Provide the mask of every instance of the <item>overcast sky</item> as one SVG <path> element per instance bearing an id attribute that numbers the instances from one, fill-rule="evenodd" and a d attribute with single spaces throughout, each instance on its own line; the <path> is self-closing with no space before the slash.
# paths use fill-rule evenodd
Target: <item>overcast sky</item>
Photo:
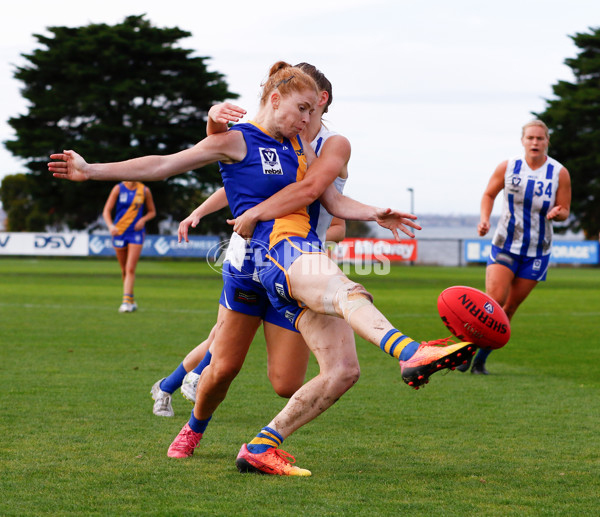
<path id="1" fill-rule="evenodd" d="M 366 203 L 408 210 L 410 206 L 409 188 L 413 188 L 415 213 L 478 214 L 482 191 L 497 163 L 521 152 L 520 127 L 532 118 L 531 112 L 544 112 L 546 99 L 552 98 L 552 86 L 560 80 L 573 81 L 573 75 L 563 61 L 579 52 L 569 36 L 600 26 L 600 0 L 506 0 L 497 3 L 478 0 L 307 0 L 300 2 L 229 0 L 224 2 L 186 1 L 153 2 L 137 0 L 69 1 L 20 0 L 11 4 L 9 13 L 3 13 L 3 28 L 0 34 L 0 135 L 2 142 L 15 137 L 7 118 L 28 111 L 19 91 L 21 84 L 13 79 L 15 66 L 26 63 L 19 55 L 37 48 L 33 33 L 46 34 L 46 26 L 79 26 L 95 23 L 117 24 L 127 16 L 145 14 L 155 27 L 178 27 L 193 34 L 180 45 L 208 58 L 209 69 L 224 73 L 231 90 L 242 95 L 236 102 L 248 110 L 250 118 L 256 111 L 260 86 L 271 64 L 280 59 L 293 63 L 306 60 L 321 69 L 333 83 L 334 102 L 327 117 L 328 126 L 348 137 L 353 147 L 346 193 Z M 2 145 L 0 151 L 0 177 L 25 169 Z M 498 200 L 493 213 L 500 212 Z"/>

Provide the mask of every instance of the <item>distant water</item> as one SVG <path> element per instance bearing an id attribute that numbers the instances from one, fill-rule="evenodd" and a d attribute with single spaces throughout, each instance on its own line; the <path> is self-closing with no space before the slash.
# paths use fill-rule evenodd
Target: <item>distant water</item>
<path id="1" fill-rule="evenodd" d="M 452 216 L 427 215 L 420 216 L 418 220 L 423 229 L 415 233 L 418 241 L 418 264 L 446 265 L 447 266 L 464 265 L 464 240 L 480 238 L 477 233 L 478 215 Z M 380 238 L 393 238 L 391 232 L 380 227 L 375 223 L 368 223 L 372 230 L 372 236 Z M 584 240 L 582 232 L 575 234 L 571 232 L 560 234 L 554 233 L 555 240 Z M 488 235 L 481 239 L 488 240 L 493 236 L 497 223 L 498 217 L 491 217 L 491 229 Z"/>
<path id="2" fill-rule="evenodd" d="M 479 222 L 479 215 L 452 215 L 448 216 L 438 215 L 421 215 L 418 220 L 423 229 L 415 233 L 418 239 L 478 239 L 477 226 Z M 558 234 L 555 230 L 554 238 L 558 240 L 584 240 L 583 232 L 576 233 L 568 232 L 564 234 Z M 388 238 L 392 233 L 376 224 L 371 222 L 369 224 L 373 232 L 373 236 L 381 238 Z M 490 239 L 496 228 L 498 217 L 494 215 L 491 219 L 491 230 L 484 239 Z"/>

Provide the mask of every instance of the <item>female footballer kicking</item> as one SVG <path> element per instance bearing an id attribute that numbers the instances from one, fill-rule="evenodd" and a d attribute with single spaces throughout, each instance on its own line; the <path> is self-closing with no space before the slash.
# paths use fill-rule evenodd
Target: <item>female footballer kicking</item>
<path id="1" fill-rule="evenodd" d="M 238 469 L 284 475 L 311 475 L 308 470 L 296 467 L 279 445 L 297 429 L 323 412 L 357 381 L 360 372 L 354 342 L 346 339 L 348 324 L 359 335 L 400 360 L 403 380 L 416 388 L 427 382 L 430 375 L 442 369 L 456 366 L 473 353 L 475 347 L 467 342 L 437 347 L 418 343 L 398 331 L 374 306 L 370 294 L 360 285 L 349 280 L 343 273 L 314 243 L 318 241 L 305 206 L 279 219 L 257 223 L 250 245 L 258 275 L 274 306 L 297 327 L 319 363 L 320 373 L 296 391 L 284 409 L 247 445 L 243 446 L 237 461 Z M 307 165 L 303 147 L 297 135 L 307 124 L 317 101 L 318 91 L 311 77 L 281 61 L 272 67 L 263 89 L 259 110 L 253 123 L 237 125 L 226 133 L 208 137 L 190 149 L 166 156 L 148 156 L 120 162 L 89 164 L 73 150 L 53 155 L 48 169 L 57 177 L 75 181 L 96 180 L 134 179 L 159 180 L 217 161 L 221 162 L 223 180 L 232 212 L 236 218 L 280 190 L 305 178 Z M 241 333 L 234 311 L 218 317 L 213 360 L 200 379 L 196 397 L 196 407 L 188 425 L 201 438 L 202 431 L 225 396 L 232 378 L 231 371 L 241 366 L 247 345 L 240 350 L 236 339 Z M 418 228 L 412 215 L 365 206 L 361 209 L 351 200 L 345 206 L 338 191 L 331 187 L 324 192 L 313 189 L 311 202 L 320 196 L 327 210 L 337 217 L 373 220 L 379 218 L 412 235 L 406 227 Z M 318 175 L 329 173 L 335 178 L 344 158 L 338 153 L 320 161 Z"/>

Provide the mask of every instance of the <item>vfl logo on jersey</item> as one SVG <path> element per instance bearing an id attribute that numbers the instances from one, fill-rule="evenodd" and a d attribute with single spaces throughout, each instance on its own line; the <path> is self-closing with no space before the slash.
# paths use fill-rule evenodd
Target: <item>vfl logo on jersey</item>
<path id="1" fill-rule="evenodd" d="M 493 314 L 494 310 L 493 304 L 490 302 L 486 302 L 484 305 L 484 310 L 489 314 Z"/>
<path id="2" fill-rule="evenodd" d="M 509 192 L 518 193 L 520 189 L 519 188 L 521 181 L 521 177 L 518 175 L 513 175 L 511 179 L 510 184 L 508 187 Z"/>
<path id="3" fill-rule="evenodd" d="M 263 173 L 269 175 L 283 175 L 283 172 L 276 149 L 270 148 L 264 148 L 260 147 L 259 150 L 260 155 L 263 169 Z"/>

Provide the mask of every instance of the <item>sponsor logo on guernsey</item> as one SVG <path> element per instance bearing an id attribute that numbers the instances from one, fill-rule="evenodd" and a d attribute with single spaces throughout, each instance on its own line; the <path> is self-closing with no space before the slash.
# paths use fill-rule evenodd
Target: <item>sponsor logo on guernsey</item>
<path id="1" fill-rule="evenodd" d="M 275 283 L 275 288 L 278 295 L 282 298 L 289 301 L 288 297 L 286 295 L 285 290 L 282 284 L 278 283 Z"/>
<path id="2" fill-rule="evenodd" d="M 506 334 L 507 330 L 508 330 L 506 324 L 499 322 L 489 314 L 486 314 L 487 309 L 482 310 L 473 300 L 472 301 L 466 293 L 458 297 L 458 300 L 470 314 L 484 325 L 501 334 Z M 464 327 L 471 327 L 467 322 Z M 471 332 L 475 332 L 474 328 Z"/>
<path id="3" fill-rule="evenodd" d="M 260 147 L 259 152 L 261 159 L 263 169 L 263 173 L 267 175 L 283 175 L 283 172 L 277 152 L 277 150 L 272 148 L 264 148 Z"/>

